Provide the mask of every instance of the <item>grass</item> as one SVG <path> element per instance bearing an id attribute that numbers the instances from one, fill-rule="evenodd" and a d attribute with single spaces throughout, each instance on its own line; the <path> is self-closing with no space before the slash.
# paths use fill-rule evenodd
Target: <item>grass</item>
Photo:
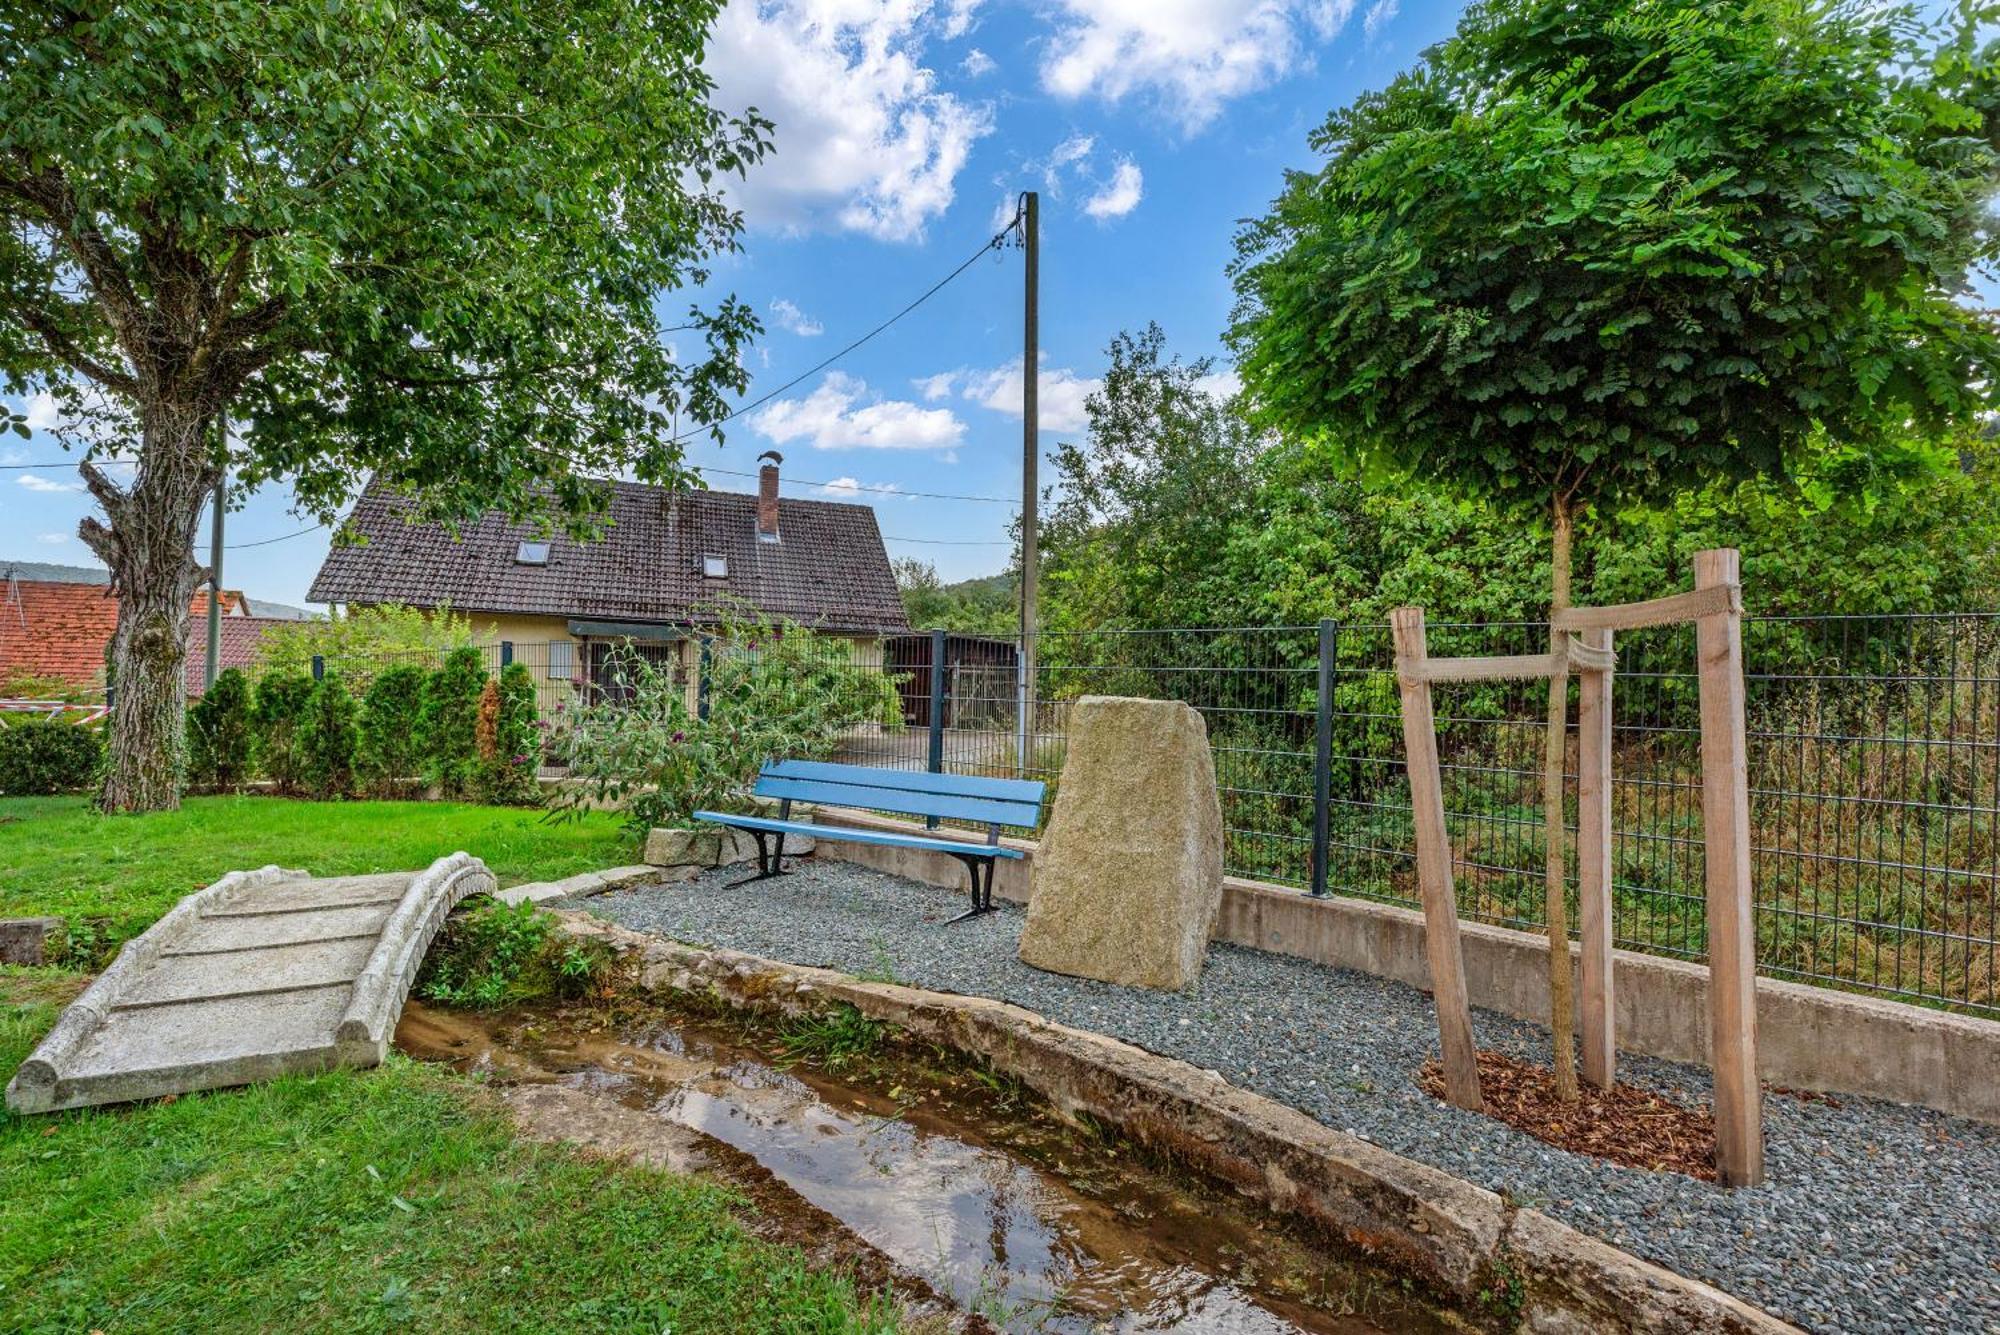
<path id="1" fill-rule="evenodd" d="M 733 1217 L 737 1199 L 717 1185 L 515 1139 L 494 1099 L 467 1079 L 393 1055 L 386 1065 L 119 1108 L 23 1119 L 0 1113 L 0 1330 L 234 1331 L 423 1329 L 428 1332 L 506 1330 L 850 1332 L 894 1329 L 897 1311 L 888 1300 L 858 1292 L 844 1276 L 811 1270 L 798 1253 L 753 1239 Z M 76 975 L 13 969 L 0 976 L 0 1071 L 11 1072 L 49 1025 Z"/>
<path id="2" fill-rule="evenodd" d="M 80 962 L 90 962 L 149 925 L 183 896 L 229 871 L 275 863 L 323 876 L 418 868 L 459 848 L 483 858 L 504 884 L 558 878 L 631 860 L 632 846 L 613 816 L 593 812 L 574 822 L 550 823 L 536 810 L 425 802 L 314 802 L 257 796 L 187 798 L 178 812 L 104 817 L 80 797 L 0 799 L 0 916 L 60 915 L 69 921 Z"/>

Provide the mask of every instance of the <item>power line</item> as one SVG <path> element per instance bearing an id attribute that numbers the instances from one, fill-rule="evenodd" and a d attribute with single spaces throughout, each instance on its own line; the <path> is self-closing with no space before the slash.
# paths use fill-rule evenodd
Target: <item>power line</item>
<path id="1" fill-rule="evenodd" d="M 884 541 L 925 544 L 930 545 L 956 545 L 1013 546 L 1012 540 L 955 540 L 903 537 L 884 535 Z"/>
<path id="2" fill-rule="evenodd" d="M 239 550 L 264 546 L 287 541 L 323 530 L 328 526 L 322 523 L 288 534 L 248 543 L 226 544 L 224 550 Z"/>
<path id="3" fill-rule="evenodd" d="M 1015 232 L 1020 213 L 1017 207 L 1016 219 L 997 232 L 972 255 L 897 312 L 801 374 L 717 420 L 674 437 L 668 444 L 678 444 L 748 413 L 816 375 L 867 343 L 922 305 L 989 252 L 1000 249 L 1008 237 Z"/>

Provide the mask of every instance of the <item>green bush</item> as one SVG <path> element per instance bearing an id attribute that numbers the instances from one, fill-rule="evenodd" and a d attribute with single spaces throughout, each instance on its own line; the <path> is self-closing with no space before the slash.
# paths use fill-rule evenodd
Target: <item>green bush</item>
<path id="1" fill-rule="evenodd" d="M 251 717 L 251 687 L 241 670 L 232 668 L 222 671 L 205 694 L 188 710 L 188 778 L 191 783 L 222 788 L 239 788 L 252 774 L 254 732 Z"/>
<path id="2" fill-rule="evenodd" d="M 539 802 L 540 794 L 537 777 L 543 753 L 534 679 L 524 664 L 510 663 L 496 680 L 489 680 L 483 689 L 476 737 L 479 762 L 477 794 L 487 802 L 518 804 Z"/>
<path id="3" fill-rule="evenodd" d="M 356 790 L 359 747 L 358 707 L 339 674 L 331 673 L 318 683 L 307 703 L 299 734 L 300 776 L 315 797 L 330 798 L 351 795 Z"/>
<path id="4" fill-rule="evenodd" d="M 780 626 L 728 609 L 708 655 L 707 716 L 689 708 L 685 686 L 676 673 L 633 653 L 614 660 L 615 690 L 566 712 L 551 745 L 555 760 L 567 766 L 570 780 L 552 799 L 558 810 L 573 815 L 600 805 L 622 810 L 629 829 L 688 825 L 695 809 L 746 810 L 748 787 L 765 761 L 783 758 L 821 758 L 831 753 L 841 732 L 862 722 L 901 728 L 901 708 L 892 677 L 854 660 L 851 644 L 790 624 Z"/>
<path id="5" fill-rule="evenodd" d="M 426 678 L 419 702 L 418 735 L 425 759 L 425 777 L 447 797 L 465 796 L 478 778 L 477 728 L 480 699 L 487 677 L 478 649 L 459 648 L 448 655 L 443 665 Z"/>
<path id="6" fill-rule="evenodd" d="M 93 785 L 102 753 L 102 741 L 95 731 L 73 723 L 49 720 L 33 720 L 0 730 L 0 796 L 44 795 L 85 790 Z"/>
<path id="7" fill-rule="evenodd" d="M 360 767 L 368 782 L 385 795 L 393 795 L 403 783 L 421 774 L 425 759 L 419 723 L 426 672 L 414 666 L 397 666 L 378 673 L 366 688 L 360 729 Z"/>
<path id="8" fill-rule="evenodd" d="M 272 673 L 258 682 L 252 714 L 257 762 L 264 775 L 285 791 L 296 791 L 302 777 L 301 726 L 314 689 L 314 680 L 302 673 Z"/>
<path id="9" fill-rule="evenodd" d="M 589 994 L 609 976 L 613 955 L 602 941 L 573 938 L 558 929 L 556 918 L 526 903 L 510 907 L 490 900 L 452 917 L 428 957 L 417 989 L 424 998 L 452 1005 L 484 1010 L 549 997 L 572 999 Z"/>

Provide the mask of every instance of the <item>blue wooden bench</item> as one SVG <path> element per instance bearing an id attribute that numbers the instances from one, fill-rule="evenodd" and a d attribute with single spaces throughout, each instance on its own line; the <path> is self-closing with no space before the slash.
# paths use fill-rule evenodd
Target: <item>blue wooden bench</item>
<path id="1" fill-rule="evenodd" d="M 1022 858 L 1024 852 L 999 845 L 1001 826 L 1035 827 L 1046 785 L 1039 781 L 991 778 L 810 761 L 789 760 L 765 764 L 752 791 L 755 796 L 777 801 L 777 817 L 696 811 L 695 819 L 750 832 L 758 848 L 759 873 L 732 884 L 739 885 L 787 874 L 782 865 L 786 835 L 943 852 L 964 862 L 970 876 L 971 908 L 952 922 L 990 911 L 992 877 L 998 858 Z M 790 819 L 793 802 L 849 807 L 903 816 L 965 820 L 987 825 L 986 843 L 808 823 Z"/>

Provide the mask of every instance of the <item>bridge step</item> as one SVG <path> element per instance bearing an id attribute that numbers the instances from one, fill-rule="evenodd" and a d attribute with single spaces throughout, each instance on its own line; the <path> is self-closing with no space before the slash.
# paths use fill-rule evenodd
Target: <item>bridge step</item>
<path id="1" fill-rule="evenodd" d="M 8 1107 L 27 1114 L 240 1084 L 291 1073 L 379 1063 L 423 955 L 452 907 L 468 894 L 493 892 L 495 880 L 482 862 L 461 851 L 422 871 L 317 879 L 273 866 L 229 875 L 185 899 L 143 935 L 127 943 L 116 960 L 65 1012 L 6 1088 Z"/>

